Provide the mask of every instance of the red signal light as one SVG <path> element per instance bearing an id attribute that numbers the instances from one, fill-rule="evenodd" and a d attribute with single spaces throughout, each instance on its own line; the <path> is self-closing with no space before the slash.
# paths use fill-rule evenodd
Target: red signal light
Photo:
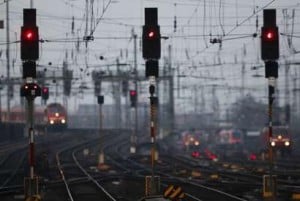
<path id="1" fill-rule="evenodd" d="M 269 42 L 277 40 L 277 34 L 276 30 L 272 29 L 265 29 L 262 34 L 263 40 L 267 41 L 271 41 Z"/>
<path id="2" fill-rule="evenodd" d="M 32 40 L 33 38 L 33 32 L 30 30 L 25 33 L 25 38 L 29 40 Z"/>
<path id="3" fill-rule="evenodd" d="M 20 31 L 22 31 L 21 36 L 21 40 L 31 42 L 31 43 L 37 41 L 38 41 L 38 32 L 37 28 L 26 27 L 28 28 L 24 28 Z"/>
<path id="4" fill-rule="evenodd" d="M 48 92 L 48 88 L 44 87 L 43 90 L 44 93 L 47 93 Z"/>
<path id="5" fill-rule="evenodd" d="M 268 32 L 266 36 L 268 39 L 272 39 L 274 36 L 272 32 Z"/>
<path id="6" fill-rule="evenodd" d="M 155 35 L 154 31 L 150 31 L 148 34 L 149 39 L 150 38 L 153 38 Z"/>
<path id="7" fill-rule="evenodd" d="M 255 154 L 251 153 L 249 159 L 252 160 L 252 161 L 257 159 L 257 156 Z"/>
<path id="8" fill-rule="evenodd" d="M 136 96 L 136 91 L 134 90 L 130 90 L 130 96 Z"/>

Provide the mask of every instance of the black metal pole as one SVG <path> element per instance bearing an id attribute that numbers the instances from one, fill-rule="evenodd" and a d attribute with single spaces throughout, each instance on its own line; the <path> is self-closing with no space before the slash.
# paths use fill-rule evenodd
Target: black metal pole
<path id="1" fill-rule="evenodd" d="M 268 107 L 269 125 L 269 134 L 268 138 L 269 142 L 268 141 L 269 147 L 269 168 L 270 184 L 271 196 L 271 200 L 274 200 L 275 198 L 275 192 L 273 180 L 273 173 L 274 157 L 273 153 L 274 155 L 273 147 L 271 144 L 271 140 L 273 136 L 272 123 L 273 125 L 272 113 L 273 113 L 272 109 L 273 99 L 274 101 L 275 83 L 275 78 L 269 78 L 268 95 Z"/>

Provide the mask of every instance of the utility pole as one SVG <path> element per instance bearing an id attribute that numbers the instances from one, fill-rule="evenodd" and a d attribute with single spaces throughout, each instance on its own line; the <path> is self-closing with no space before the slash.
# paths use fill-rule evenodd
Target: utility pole
<path id="1" fill-rule="evenodd" d="M 114 85 L 115 91 L 114 89 L 115 94 L 116 106 L 116 113 L 115 111 L 116 117 L 116 127 L 120 129 L 122 124 L 122 114 L 121 103 L 121 99 L 120 92 L 121 84 L 120 80 L 117 80 L 117 83 L 115 87 Z M 119 58 L 116 59 L 117 73 L 118 78 L 120 75 L 120 65 Z"/>
<path id="2" fill-rule="evenodd" d="M 205 106 L 206 106 L 205 102 L 204 87 L 205 86 L 201 86 L 201 113 L 204 113 L 205 111 Z"/>
<path id="3" fill-rule="evenodd" d="M 2 101 L 1 96 L 2 98 L 1 90 L 2 92 L 2 85 L 3 87 L 2 82 L 0 79 L 0 124 L 2 121 Z"/>
<path id="4" fill-rule="evenodd" d="M 131 153 L 135 153 L 136 151 L 137 136 L 138 130 L 138 97 L 138 93 L 136 93 L 136 103 L 134 107 L 134 130 L 133 135 L 131 141 L 132 139 Z M 137 81 L 138 83 L 137 76 L 138 78 L 137 63 L 137 36 L 134 32 L 134 29 L 132 32 L 134 41 L 134 77 L 135 75 L 134 82 L 134 88 L 136 92 L 138 92 L 138 88 Z"/>
<path id="5" fill-rule="evenodd" d="M 99 141 L 100 139 L 99 146 L 100 152 L 98 158 L 98 168 L 101 169 L 104 167 L 105 161 L 105 157 L 103 147 L 103 142 L 104 138 L 100 138 L 104 136 L 102 136 L 103 130 L 103 119 L 102 106 L 104 103 L 104 97 L 103 95 L 99 95 L 97 97 L 99 108 Z M 100 87 L 100 94 L 101 94 L 101 85 Z"/>
<path id="6" fill-rule="evenodd" d="M 243 99 L 245 95 L 245 60 L 244 60 L 246 56 L 246 47 L 244 43 L 243 48 L 243 55 L 242 53 L 243 57 L 242 64 L 242 69 L 241 74 L 242 72 L 241 80 L 242 78 L 242 84 L 241 95 Z"/>
<path id="7" fill-rule="evenodd" d="M 296 111 L 295 109 L 297 115 L 299 114 L 300 110 L 300 101 L 299 101 L 300 99 L 298 93 L 299 95 L 299 92 L 300 88 L 296 88 L 294 89 L 295 91 L 296 100 L 295 98 L 296 107 Z M 298 68 L 294 70 L 296 70 L 296 77 L 297 81 L 295 81 L 296 86 L 299 86 L 300 84 L 300 77 L 297 76 L 300 76 L 300 71 Z"/>
<path id="8" fill-rule="evenodd" d="M 6 117 L 9 122 L 10 118 L 10 91 L 11 87 L 10 78 L 10 43 L 9 28 L 10 30 L 9 23 L 9 0 L 6 0 L 6 49 L 7 67 L 7 117 Z"/>
<path id="9" fill-rule="evenodd" d="M 168 47 L 168 54 L 169 60 L 168 58 L 169 64 L 168 63 L 169 80 L 169 112 L 168 112 L 170 115 L 169 121 L 170 123 L 170 130 L 172 131 L 174 130 L 175 120 L 174 103 L 174 90 L 173 92 L 174 84 L 172 68 L 172 47 L 170 44 Z M 180 79 L 179 77 L 178 79 Z"/>
<path id="10" fill-rule="evenodd" d="M 286 126 L 289 126 L 290 124 L 290 99 L 289 84 L 289 80 L 288 76 L 289 74 L 290 66 L 287 60 L 285 62 L 285 68 L 284 66 L 285 72 L 285 122 Z"/>
<path id="11" fill-rule="evenodd" d="M 85 24 L 86 22 L 85 26 L 86 24 L 85 29 L 85 37 L 87 37 L 88 33 L 88 18 L 89 14 L 88 16 L 89 13 L 88 4 L 89 6 L 88 1 L 89 0 L 86 0 L 85 9 Z M 88 42 L 86 39 L 85 44 L 87 48 L 87 44 Z"/>
<path id="12" fill-rule="evenodd" d="M 198 108 L 199 103 L 198 96 L 198 89 L 196 83 L 193 87 L 193 91 L 194 101 L 194 111 L 196 115 L 198 115 L 198 111 L 199 113 Z"/>
<path id="13" fill-rule="evenodd" d="M 68 55 L 66 51 L 65 61 L 63 63 L 63 74 L 67 75 L 67 76 L 63 78 L 66 79 L 70 79 L 68 76 L 69 75 L 65 73 L 66 72 L 68 72 L 68 59 L 67 55 Z M 69 94 L 63 93 L 63 104 L 66 109 L 68 108 L 68 100 L 67 95 Z M 65 84 L 65 82 L 63 79 L 63 83 Z M 70 80 L 66 80 L 68 81 Z M 57 87 L 57 84 L 56 85 Z"/>
<path id="14" fill-rule="evenodd" d="M 296 121 L 294 120 L 298 119 L 296 117 L 298 113 L 297 100 L 298 99 L 297 92 L 297 72 L 295 68 L 295 73 L 293 77 L 293 100 L 292 98 L 293 102 L 292 108 L 293 114 L 292 112 L 292 117 L 291 126 L 292 124 L 294 128 L 295 126 Z"/>
<path id="15" fill-rule="evenodd" d="M 181 88 L 180 79 L 180 67 L 178 64 L 176 69 L 177 73 L 177 98 L 180 98 L 180 86 Z"/>

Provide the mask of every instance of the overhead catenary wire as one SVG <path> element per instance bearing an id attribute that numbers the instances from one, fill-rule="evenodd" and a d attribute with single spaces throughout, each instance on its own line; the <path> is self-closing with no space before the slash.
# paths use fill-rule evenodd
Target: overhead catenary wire
<path id="1" fill-rule="evenodd" d="M 247 21 L 250 19 L 258 13 L 260 12 L 265 8 L 269 6 L 274 2 L 276 1 L 274 0 L 272 0 L 259 9 L 254 12 L 256 13 L 253 13 L 239 23 L 227 32 L 226 33 L 223 37 L 223 41 L 225 37 L 226 37 L 242 25 Z M 191 57 L 193 58 L 200 54 L 201 53 L 205 52 L 208 49 L 214 45 L 209 45 L 206 49 L 206 47 L 199 51 L 194 55 Z"/>

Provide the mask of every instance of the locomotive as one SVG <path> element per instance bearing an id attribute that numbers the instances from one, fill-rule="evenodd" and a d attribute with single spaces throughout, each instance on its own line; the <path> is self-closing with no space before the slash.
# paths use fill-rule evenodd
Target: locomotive
<path id="1" fill-rule="evenodd" d="M 272 146 L 274 151 L 279 153 L 283 155 L 284 154 L 291 154 L 292 148 L 292 138 L 289 127 L 288 126 L 278 125 L 272 127 L 272 137 L 269 137 L 269 129 L 268 127 L 264 127 L 261 132 L 261 144 L 262 148 L 267 149 L 270 143 L 271 147 Z"/>
<path id="2" fill-rule="evenodd" d="M 51 128 L 63 129 L 67 128 L 67 122 L 68 124 L 67 115 L 66 109 L 60 104 L 58 103 L 50 103 L 52 104 L 48 104 L 45 110 L 45 112 L 47 124 L 48 127 Z"/>

